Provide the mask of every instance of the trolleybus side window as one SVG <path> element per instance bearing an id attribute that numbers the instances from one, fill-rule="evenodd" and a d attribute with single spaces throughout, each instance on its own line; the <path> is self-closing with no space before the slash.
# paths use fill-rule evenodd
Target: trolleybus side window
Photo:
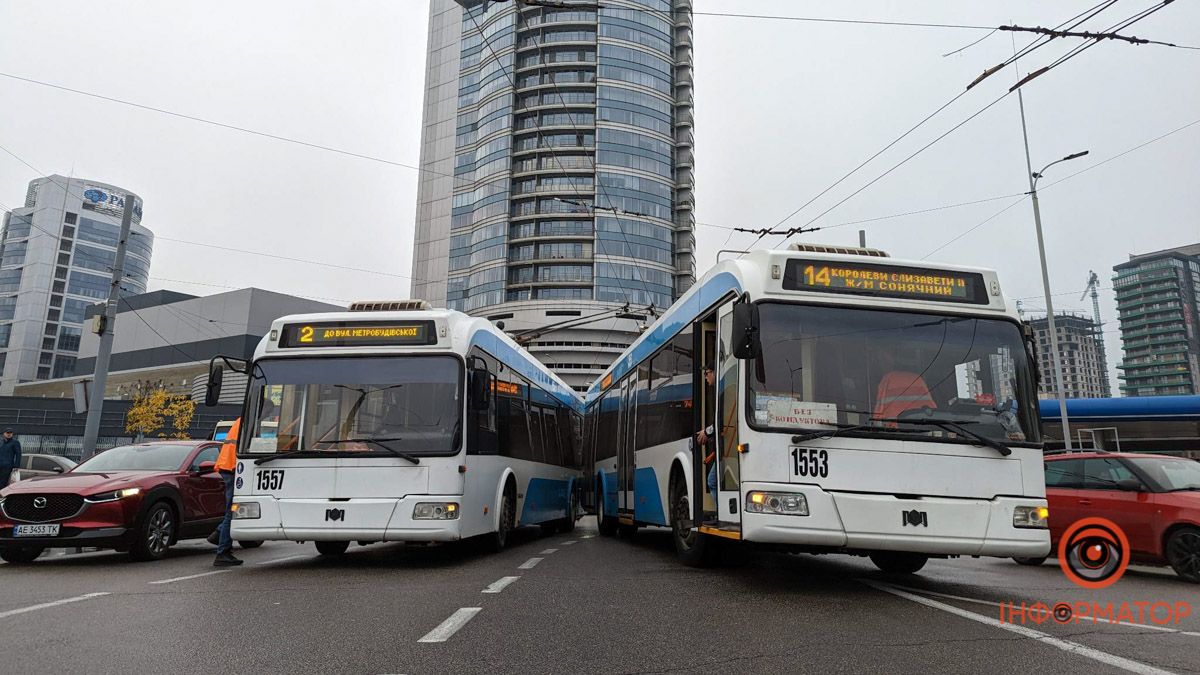
<path id="1" fill-rule="evenodd" d="M 598 403 L 599 411 L 596 432 L 596 460 L 601 461 L 616 457 L 618 445 L 618 427 L 617 423 L 620 397 L 620 387 L 614 386 L 608 390 Z"/>
<path id="2" fill-rule="evenodd" d="M 499 440 L 497 424 L 497 410 L 494 380 L 488 394 L 488 403 L 485 410 L 479 410 L 469 411 L 472 422 L 470 433 L 468 439 L 467 454 L 478 455 L 493 455 L 498 453 L 498 444 Z M 496 361 L 477 348 L 473 348 L 469 357 L 468 363 L 486 365 L 488 373 L 495 374 L 497 370 Z"/>

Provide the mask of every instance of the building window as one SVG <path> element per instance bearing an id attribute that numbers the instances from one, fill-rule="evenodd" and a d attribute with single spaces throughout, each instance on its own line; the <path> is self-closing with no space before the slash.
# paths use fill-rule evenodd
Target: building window
<path id="1" fill-rule="evenodd" d="M 53 350 L 55 347 L 55 339 L 51 337 L 43 338 L 42 347 L 43 350 Z"/>
<path id="2" fill-rule="evenodd" d="M 75 228 L 70 226 L 64 226 L 63 231 L 63 236 L 69 238 L 73 238 L 75 234 Z"/>
<path id="3" fill-rule="evenodd" d="M 58 261 L 57 261 L 59 265 L 68 265 L 70 262 L 70 253 L 60 253 L 58 257 Z"/>
<path id="4" fill-rule="evenodd" d="M 65 290 L 65 282 L 61 281 L 54 281 L 52 287 L 52 293 L 63 293 Z"/>
<path id="5" fill-rule="evenodd" d="M 39 367 L 37 373 L 37 379 L 42 380 L 49 379 L 50 377 L 51 369 L 48 367 Z"/>
<path id="6" fill-rule="evenodd" d="M 77 220 L 77 214 L 69 212 L 65 213 L 65 223 L 72 225 L 76 224 Z"/>
<path id="7" fill-rule="evenodd" d="M 65 280 L 67 278 L 68 268 L 66 267 L 58 267 L 55 271 L 55 279 L 61 280 Z"/>
<path id="8" fill-rule="evenodd" d="M 68 240 L 65 240 L 60 243 L 60 251 L 70 251 L 72 247 L 72 242 Z"/>
<path id="9" fill-rule="evenodd" d="M 53 378 L 60 378 L 71 377 L 75 375 L 76 357 L 59 355 L 54 363 Z"/>
<path id="10" fill-rule="evenodd" d="M 52 364 L 53 360 L 53 354 L 49 352 L 42 352 L 39 357 L 39 364 L 48 366 Z"/>
<path id="11" fill-rule="evenodd" d="M 56 336 L 58 328 L 57 324 L 51 323 L 46 324 L 44 334 L 48 336 Z"/>
<path id="12" fill-rule="evenodd" d="M 47 313 L 47 320 L 52 321 L 57 321 L 60 319 L 60 315 L 61 311 L 58 309 L 49 309 Z"/>
<path id="13" fill-rule="evenodd" d="M 81 329 L 76 327 L 64 326 L 60 328 L 59 337 L 59 347 L 60 351 L 78 352 L 80 344 L 81 334 Z"/>
<path id="14" fill-rule="evenodd" d="M 63 297 L 59 295 L 51 296 L 49 303 L 51 307 L 61 307 L 62 305 Z"/>

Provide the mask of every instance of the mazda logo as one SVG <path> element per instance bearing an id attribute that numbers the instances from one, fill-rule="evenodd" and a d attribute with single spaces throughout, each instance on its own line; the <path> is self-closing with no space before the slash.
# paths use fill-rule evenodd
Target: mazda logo
<path id="1" fill-rule="evenodd" d="M 33 502 L 33 506 L 40 509 L 47 507 L 47 498 L 40 496 L 34 498 Z"/>

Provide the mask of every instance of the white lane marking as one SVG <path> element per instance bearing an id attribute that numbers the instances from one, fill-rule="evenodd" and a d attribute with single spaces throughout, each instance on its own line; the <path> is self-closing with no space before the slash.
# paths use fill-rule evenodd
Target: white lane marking
<path id="1" fill-rule="evenodd" d="M 580 539 L 580 540 L 592 538 L 594 535 L 589 535 L 584 535 L 578 538 Z"/>
<path id="2" fill-rule="evenodd" d="M 164 584 L 187 580 L 214 575 L 231 571 L 232 570 L 219 570 L 184 576 L 162 580 L 147 582 L 153 585 Z"/>
<path id="3" fill-rule="evenodd" d="M 527 570 L 531 569 L 544 559 L 540 557 L 532 557 L 518 567 L 518 569 Z"/>
<path id="4" fill-rule="evenodd" d="M 577 542 L 574 540 L 570 540 L 568 541 L 562 542 L 561 546 L 567 546 L 575 544 Z"/>
<path id="5" fill-rule="evenodd" d="M 311 557 L 304 555 L 291 555 L 293 556 L 288 556 L 264 561 L 255 563 L 257 565 L 265 565 L 291 560 Z"/>
<path id="6" fill-rule="evenodd" d="M 552 554 L 558 551 L 560 549 L 554 548 L 549 548 L 540 552 L 540 555 L 545 555 Z"/>
<path id="7" fill-rule="evenodd" d="M 505 576 L 491 584 L 482 591 L 482 593 L 491 594 L 496 594 L 501 592 L 506 587 L 520 578 L 519 576 Z"/>
<path id="8" fill-rule="evenodd" d="M 465 607 L 458 610 L 434 629 L 417 641 L 423 643 L 429 643 L 444 642 L 451 637 L 477 614 L 481 611 L 481 607 Z"/>
<path id="9" fill-rule="evenodd" d="M 935 596 L 965 602 L 1000 607 L 1009 606 L 1004 603 L 960 596 L 922 589 L 912 588 L 896 584 L 888 584 L 894 588 L 914 593 Z M 1105 625 L 1118 626 L 1135 629 L 1147 629 L 1196 637 L 1200 637 L 1200 632 L 1186 631 L 1150 624 L 1138 624 L 1121 622 L 1113 623 L 1098 623 L 1094 625 Z M 1051 618 L 1051 612 L 1048 608 L 1044 613 Z M 1081 622 L 1086 621 L 1088 617 L 1080 617 Z"/>
<path id="10" fill-rule="evenodd" d="M 61 605 L 68 604 L 103 596 L 111 594 L 107 592 L 95 592 L 73 597 L 11 610 L 0 612 L 0 619 L 24 613 L 52 607 Z"/>
<path id="11" fill-rule="evenodd" d="M 1114 655 L 1073 642 L 1057 638 L 1045 633 L 1023 626 L 1007 623 L 950 605 L 904 591 L 889 585 L 869 580 L 860 580 L 865 584 L 879 590 L 917 603 L 987 625 L 1003 629 L 1076 655 L 1082 656 L 1129 672 L 1159 675 L 1171 672 L 1153 666 Z"/>

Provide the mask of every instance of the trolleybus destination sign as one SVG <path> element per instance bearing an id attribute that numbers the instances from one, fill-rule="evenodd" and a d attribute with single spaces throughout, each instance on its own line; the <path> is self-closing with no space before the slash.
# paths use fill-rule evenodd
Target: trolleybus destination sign
<path id="1" fill-rule="evenodd" d="M 988 304 L 988 295 L 982 274 L 931 268 L 901 266 L 872 263 L 840 262 L 792 259 L 787 261 L 782 284 L 785 290 L 798 290 L 977 304 Z"/>
<path id="2" fill-rule="evenodd" d="M 279 342 L 281 348 L 375 346 L 424 345 L 437 343 L 431 321 L 415 321 L 411 322 L 333 322 L 285 324 Z"/>

